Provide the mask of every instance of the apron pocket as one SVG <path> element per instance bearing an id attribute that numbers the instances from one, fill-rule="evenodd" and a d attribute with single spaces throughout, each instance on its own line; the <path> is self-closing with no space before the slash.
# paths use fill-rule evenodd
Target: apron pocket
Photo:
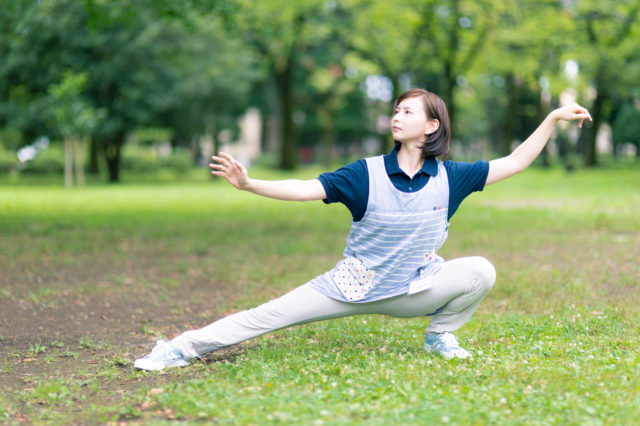
<path id="1" fill-rule="evenodd" d="M 373 282 L 375 275 L 375 271 L 369 269 L 364 266 L 360 260 L 354 257 L 348 257 L 339 263 L 336 267 L 333 273 L 333 278 L 341 292 L 348 301 L 356 301 L 364 299 L 373 286 Z"/>

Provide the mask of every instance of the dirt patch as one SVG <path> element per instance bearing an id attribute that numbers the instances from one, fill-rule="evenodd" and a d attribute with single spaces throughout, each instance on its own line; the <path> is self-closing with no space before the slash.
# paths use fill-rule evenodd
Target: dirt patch
<path id="1" fill-rule="evenodd" d="M 142 387 L 152 387 L 175 380 L 176 375 L 185 379 L 198 376 L 198 369 L 183 369 L 163 374 L 148 374 L 134 371 L 131 364 L 134 359 L 148 353 L 156 339 L 174 336 L 187 329 L 199 327 L 220 317 L 225 313 L 221 306 L 228 306 L 235 296 L 233 286 L 203 278 L 207 270 L 184 271 L 179 284 L 161 285 L 166 279 L 165 271 L 139 259 L 134 268 L 116 269 L 112 267 L 92 271 L 93 283 L 84 271 L 78 271 L 76 267 L 60 268 L 55 271 L 55 277 L 24 279 L 21 265 L 16 265 L 5 274 L 0 301 L 0 380 L 3 385 L 0 389 L 0 401 L 10 401 L 11 406 L 5 414 L 13 420 L 31 422 L 37 419 L 55 420 L 57 415 L 83 423 L 93 423 L 101 420 L 83 417 L 88 406 L 106 407 L 125 404 Z M 48 383 L 59 384 L 61 396 L 41 396 Z M 221 362 L 236 349 L 217 355 L 216 362 Z M 199 260 L 195 258 L 181 261 L 197 266 Z"/>

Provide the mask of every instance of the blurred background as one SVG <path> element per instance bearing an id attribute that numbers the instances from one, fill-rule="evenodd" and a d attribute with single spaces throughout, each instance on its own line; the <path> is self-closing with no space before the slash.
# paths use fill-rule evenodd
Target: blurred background
<path id="1" fill-rule="evenodd" d="M 0 10 L 0 181 L 19 182 L 31 176 L 65 176 L 66 186 L 81 185 L 88 181 L 125 181 L 128 173 L 142 174 L 170 170 L 176 177 L 198 168 L 202 174 L 211 154 L 223 148 L 246 164 L 292 170 L 309 163 L 328 169 L 365 156 L 386 153 L 392 146 L 388 126 L 394 98 L 408 88 L 423 87 L 440 95 L 447 102 L 453 125 L 452 151 L 454 160 L 485 160 L 508 154 L 554 108 L 575 101 L 589 108 L 594 121 L 579 133 L 575 126 L 560 127 L 538 161 L 540 165 L 570 169 L 618 163 L 640 163 L 640 2 L 633 0 L 402 0 L 393 2 L 373 0 L 192 0 L 188 1 L 148 0 L 2 0 Z"/>

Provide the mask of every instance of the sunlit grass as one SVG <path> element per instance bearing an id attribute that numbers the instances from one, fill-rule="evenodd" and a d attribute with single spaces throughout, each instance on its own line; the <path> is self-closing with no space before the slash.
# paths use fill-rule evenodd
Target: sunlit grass
<path id="1" fill-rule="evenodd" d="M 423 424 L 427 423 L 484 424 L 493 422 L 534 424 L 567 423 L 631 423 L 640 406 L 636 391 L 639 382 L 635 372 L 640 361 L 635 348 L 635 328 L 618 315 L 616 310 L 595 313 L 574 308 L 570 314 L 544 316 L 482 314 L 460 333 L 467 345 L 476 348 L 473 361 L 449 361 L 426 355 L 420 345 L 425 320 L 396 320 L 368 316 L 343 319 L 276 333 L 274 338 L 264 338 L 230 362 L 207 364 L 205 378 L 182 383 L 178 380 L 159 394 L 149 396 L 152 406 L 170 410 L 173 417 L 259 424 L 273 422 L 347 424 L 364 420 L 379 424 Z M 610 339 L 603 343 L 603 334 Z"/>

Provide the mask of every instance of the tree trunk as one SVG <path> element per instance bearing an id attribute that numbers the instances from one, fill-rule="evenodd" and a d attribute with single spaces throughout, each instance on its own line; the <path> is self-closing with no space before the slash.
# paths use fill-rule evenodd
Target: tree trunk
<path id="1" fill-rule="evenodd" d="M 203 162 L 203 155 L 200 143 L 201 136 L 192 136 L 190 141 L 193 165 L 201 166 Z"/>
<path id="2" fill-rule="evenodd" d="M 76 182 L 78 186 L 85 186 L 85 180 L 83 168 L 82 149 L 81 150 L 82 145 L 81 141 L 77 138 L 72 138 L 72 147 L 74 154 L 75 170 L 76 178 Z"/>
<path id="3" fill-rule="evenodd" d="M 397 74 L 392 74 L 394 75 L 389 75 L 389 79 L 391 80 L 392 86 L 392 96 L 393 98 L 391 102 L 395 102 L 396 99 L 400 96 L 401 92 L 400 93 L 399 75 Z M 393 107 L 393 105 L 390 106 Z"/>
<path id="4" fill-rule="evenodd" d="M 445 95 L 447 99 L 446 103 L 449 116 L 451 137 L 452 141 L 455 136 L 456 136 L 455 129 L 457 126 L 456 120 L 457 106 L 454 100 L 454 91 L 456 83 L 455 79 L 447 78 L 447 81 L 445 91 Z"/>
<path id="5" fill-rule="evenodd" d="M 295 129 L 293 121 L 293 102 L 291 90 L 292 86 L 293 53 L 291 53 L 288 58 L 286 67 L 282 70 L 275 72 L 276 89 L 278 94 L 280 110 L 280 128 L 281 126 L 280 156 L 279 167 L 284 170 L 294 170 L 297 166 L 297 142 L 295 134 Z"/>
<path id="6" fill-rule="evenodd" d="M 454 0 L 451 5 L 451 15 L 452 17 L 448 47 L 448 55 L 445 60 L 444 66 L 445 72 L 444 78 L 446 87 L 445 86 L 444 100 L 448 109 L 450 124 L 451 140 L 455 137 L 456 133 L 455 129 L 458 126 L 456 122 L 456 106 L 454 98 L 454 93 L 457 75 L 456 65 L 456 56 L 458 52 L 459 44 L 459 21 L 460 15 L 459 4 L 459 0 Z"/>
<path id="7" fill-rule="evenodd" d="M 210 126 L 208 130 L 211 135 L 214 155 L 218 155 L 221 149 L 219 137 L 218 138 L 219 128 L 217 118 L 213 117 L 209 124 Z"/>
<path id="8" fill-rule="evenodd" d="M 99 151 L 100 147 L 98 142 L 95 137 L 91 137 L 89 147 L 89 155 L 88 174 L 93 175 L 99 175 Z"/>
<path id="9" fill-rule="evenodd" d="M 507 100 L 508 101 L 505 113 L 505 126 L 503 138 L 503 143 L 500 152 L 501 156 L 508 156 L 511 152 L 511 145 L 514 138 L 514 123 L 517 105 L 517 89 L 515 79 L 512 73 L 506 76 Z"/>
<path id="10" fill-rule="evenodd" d="M 541 123 L 546 117 L 548 113 L 549 108 L 548 103 L 543 100 L 542 93 L 539 97 L 538 108 L 538 122 Z M 548 145 L 546 143 L 541 153 L 542 167 L 550 167 L 551 163 L 549 150 Z"/>
<path id="11" fill-rule="evenodd" d="M 394 146 L 395 144 L 391 130 L 386 135 L 382 135 L 380 139 L 380 145 L 379 154 L 384 155 L 388 154 Z M 391 102 L 395 102 L 401 94 L 399 86 L 399 74 L 390 74 L 389 78 L 391 81 L 393 89 L 393 98 Z M 393 108 L 394 104 L 390 104 L 389 121 L 394 113 Z M 377 127 L 377 121 L 376 123 L 376 129 Z"/>
<path id="12" fill-rule="evenodd" d="M 443 75 L 444 86 L 442 96 L 448 111 L 450 126 L 451 140 L 455 134 L 455 129 L 457 125 L 455 120 L 456 112 L 456 105 L 454 99 L 454 90 L 456 82 L 454 74 L 452 59 L 453 53 L 444 61 L 444 77 Z"/>
<path id="13" fill-rule="evenodd" d="M 65 185 L 66 188 L 71 188 L 73 185 L 73 146 L 71 138 L 67 137 L 65 139 L 65 161 L 64 165 Z"/>
<path id="14" fill-rule="evenodd" d="M 218 136 L 219 131 L 217 121 L 214 115 L 206 124 L 206 132 L 210 134 L 212 140 L 213 150 L 214 155 L 218 155 L 220 151 L 220 142 Z M 211 174 L 212 179 L 214 180 L 218 179 L 218 176 Z"/>
<path id="15" fill-rule="evenodd" d="M 603 111 L 603 105 L 607 95 L 603 92 L 602 85 L 598 85 L 597 90 L 598 90 L 597 95 L 591 110 L 591 114 L 593 121 L 590 129 L 584 141 L 585 144 L 583 154 L 584 152 L 584 158 L 585 166 L 590 167 L 594 167 L 598 164 L 596 144 L 597 142 L 597 135 L 602 121 Z"/>
<path id="16" fill-rule="evenodd" d="M 565 167 L 567 170 L 570 166 L 570 159 L 571 147 L 566 131 L 560 129 L 556 129 L 556 136 L 555 140 L 558 150 L 558 156 L 561 162 Z"/>
<path id="17" fill-rule="evenodd" d="M 333 164 L 333 153 L 337 138 L 335 127 L 335 116 L 334 111 L 327 107 L 321 107 L 318 112 L 319 118 L 323 128 L 323 132 L 321 142 L 321 146 L 322 150 L 321 155 L 321 160 L 323 165 L 328 168 Z"/>
<path id="18" fill-rule="evenodd" d="M 125 133 L 120 133 L 115 135 L 111 142 L 106 145 L 104 150 L 106 159 L 109 177 L 109 182 L 114 183 L 119 182 L 119 177 L 120 159 L 121 149 L 124 142 Z"/>

